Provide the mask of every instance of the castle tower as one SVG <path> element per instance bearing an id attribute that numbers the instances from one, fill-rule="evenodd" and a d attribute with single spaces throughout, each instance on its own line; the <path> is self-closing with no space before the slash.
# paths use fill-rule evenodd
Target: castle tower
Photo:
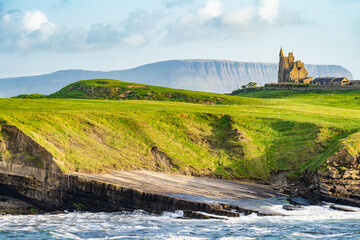
<path id="1" fill-rule="evenodd" d="M 279 62 L 278 77 L 278 81 L 279 83 L 283 82 L 283 76 L 285 64 L 284 63 L 284 53 L 282 47 L 281 48 L 279 54 Z"/>
<path id="2" fill-rule="evenodd" d="M 287 57 L 284 56 L 284 53 L 282 48 L 280 49 L 279 58 L 278 80 L 278 83 L 290 82 L 297 83 L 308 83 L 313 79 L 308 77 L 308 73 L 303 63 L 299 60 L 295 61 L 295 58 L 292 52 L 289 52 Z"/>

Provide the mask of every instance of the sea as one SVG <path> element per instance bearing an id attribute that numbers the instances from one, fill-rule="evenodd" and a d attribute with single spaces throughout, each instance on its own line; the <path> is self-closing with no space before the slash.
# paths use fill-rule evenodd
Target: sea
<path id="1" fill-rule="evenodd" d="M 258 216 L 254 214 L 237 218 L 228 218 L 223 220 L 213 219 L 206 220 L 188 219 L 182 219 L 183 212 L 179 211 L 174 213 L 166 212 L 161 215 L 150 214 L 140 210 L 133 212 L 98 213 L 82 212 L 75 212 L 59 214 L 29 215 L 6 215 L 0 216 L 0 239 L 129 239 L 221 239 L 225 240 L 236 239 L 342 239 L 360 239 L 360 209 L 352 208 L 357 212 L 344 212 L 331 209 L 330 205 L 316 206 L 308 206 L 298 210 L 290 211 L 283 210 L 281 206 L 273 205 L 272 210 L 288 215 L 286 216 Z"/>

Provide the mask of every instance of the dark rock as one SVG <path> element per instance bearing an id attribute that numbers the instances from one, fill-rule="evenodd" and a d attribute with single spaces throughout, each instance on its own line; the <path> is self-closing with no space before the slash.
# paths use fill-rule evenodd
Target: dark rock
<path id="1" fill-rule="evenodd" d="M 201 219 L 220 219 L 222 220 L 226 218 L 224 218 L 213 216 L 212 216 L 199 212 L 189 210 L 185 210 L 184 212 L 183 210 L 184 216 L 184 217 L 188 218 Z"/>
<path id="2" fill-rule="evenodd" d="M 179 169 L 179 167 L 175 164 L 174 164 L 173 160 L 169 157 L 157 147 L 152 147 L 151 150 L 151 152 L 155 159 L 156 165 L 156 166 L 158 169 L 159 170 L 165 170 L 169 171 L 171 170 L 170 167 L 177 169 Z"/>
<path id="3" fill-rule="evenodd" d="M 334 187 L 334 192 L 335 190 L 338 194 L 345 195 L 347 192 L 347 188 L 345 186 L 341 185 L 337 185 Z"/>
<path id="4" fill-rule="evenodd" d="M 288 182 L 286 176 L 287 171 L 280 171 L 276 172 L 272 171 L 269 179 L 270 183 L 271 184 L 273 188 L 280 189 L 282 189 L 288 185 Z"/>
<path id="5" fill-rule="evenodd" d="M 221 216 L 234 217 L 239 217 L 240 215 L 240 213 L 226 210 L 218 209 L 212 209 L 214 210 L 210 211 L 210 213 Z"/>
<path id="6" fill-rule="evenodd" d="M 341 178 L 341 176 L 339 172 L 335 169 L 331 168 L 328 169 L 329 176 L 330 178 L 337 179 Z"/>
<path id="7" fill-rule="evenodd" d="M 335 205 L 331 205 L 330 208 L 335 210 L 347 212 L 357 212 L 354 210 L 346 207 Z"/>
<path id="8" fill-rule="evenodd" d="M 111 84 L 109 82 L 105 81 L 99 81 L 96 83 L 101 84 Z"/>
<path id="9" fill-rule="evenodd" d="M 353 179 L 357 180 L 360 179 L 359 172 L 358 170 L 353 170 L 348 169 L 344 170 L 342 178 L 347 179 Z"/>
<path id="10" fill-rule="evenodd" d="M 299 205 L 283 205 L 282 209 L 283 208 L 285 210 L 290 211 L 303 209 L 303 206 Z"/>
<path id="11" fill-rule="evenodd" d="M 290 198 L 286 199 L 290 202 L 289 203 L 295 206 L 309 206 L 311 205 L 309 201 L 307 199 L 300 197 L 296 197 L 294 198 Z M 285 204 L 284 206 L 286 206 Z"/>
<path id="12" fill-rule="evenodd" d="M 60 214 L 64 214 L 68 212 L 64 211 L 56 210 L 57 211 L 52 211 L 47 214 L 50 214 L 55 215 Z"/>

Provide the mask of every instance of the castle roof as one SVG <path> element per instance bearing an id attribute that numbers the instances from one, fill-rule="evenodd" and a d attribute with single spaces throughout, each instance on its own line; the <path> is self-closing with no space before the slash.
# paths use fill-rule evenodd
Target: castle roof
<path id="1" fill-rule="evenodd" d="M 314 83 L 319 82 L 329 82 L 333 81 L 336 82 L 340 82 L 344 80 L 348 80 L 347 78 L 343 77 L 318 77 L 320 78 L 315 78 L 313 81 Z"/>
<path id="2" fill-rule="evenodd" d="M 337 77 L 339 78 L 334 78 L 333 81 L 338 82 L 340 82 L 344 80 L 349 80 L 347 78 L 343 77 Z"/>
<path id="3" fill-rule="evenodd" d="M 318 77 L 320 78 L 316 78 L 312 81 L 315 82 L 329 82 L 333 80 L 335 78 L 333 77 Z"/>

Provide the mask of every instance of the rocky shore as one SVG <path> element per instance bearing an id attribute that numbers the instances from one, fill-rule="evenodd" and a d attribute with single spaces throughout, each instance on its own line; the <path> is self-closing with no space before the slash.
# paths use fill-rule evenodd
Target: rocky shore
<path id="1" fill-rule="evenodd" d="M 308 175 L 308 185 L 311 186 L 313 196 L 323 200 L 358 207 L 360 207 L 360 156 L 355 156 L 351 154 L 345 149 L 342 149 L 329 158 L 323 166 L 316 172 Z"/>
<path id="2" fill-rule="evenodd" d="M 34 206 L 26 202 L 19 199 L 4 195 L 0 195 L 0 215 L 9 214 L 35 214 L 42 213 L 44 212 L 38 209 Z"/>
<path id="3" fill-rule="evenodd" d="M 327 159 L 328 160 L 315 171 L 306 171 L 303 178 L 292 180 L 286 178 L 286 171 L 277 172 L 272 174 L 270 180 L 272 188 L 280 192 L 288 195 L 292 198 L 300 196 L 308 200 L 312 204 L 320 204 L 324 201 L 337 204 L 341 204 L 356 207 L 360 207 L 360 156 L 350 153 L 347 148 L 342 148 Z"/>

